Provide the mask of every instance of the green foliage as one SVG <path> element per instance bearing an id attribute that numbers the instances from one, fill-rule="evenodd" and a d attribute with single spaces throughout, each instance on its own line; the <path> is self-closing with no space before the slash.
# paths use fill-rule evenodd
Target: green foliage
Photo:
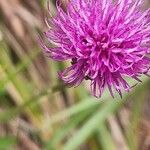
<path id="1" fill-rule="evenodd" d="M 16 143 L 16 138 L 11 136 L 6 136 L 8 137 L 0 137 L 0 150 L 9 150 L 13 148 L 16 144 L 17 142 Z"/>

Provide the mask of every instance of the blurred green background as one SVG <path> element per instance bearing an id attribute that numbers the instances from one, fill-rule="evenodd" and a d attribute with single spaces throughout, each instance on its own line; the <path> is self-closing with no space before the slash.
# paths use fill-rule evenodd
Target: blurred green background
<path id="1" fill-rule="evenodd" d="M 43 53 L 38 44 L 38 35 L 47 29 L 43 17 L 47 15 L 46 9 L 47 9 L 45 0 L 0 0 L 0 150 L 150 150 L 150 83 L 148 77 L 142 77 L 143 82 L 138 84 L 130 93 L 123 93 L 123 99 L 121 99 L 116 95 L 113 100 L 106 91 L 100 100 L 91 96 L 86 82 L 76 88 L 71 88 L 63 87 L 61 82 L 58 78 L 57 71 L 62 69 L 68 64 L 55 62 L 47 58 Z M 55 1 L 50 0 L 50 9 L 53 14 L 55 13 Z M 145 0 L 145 6 L 149 8 L 149 2 Z M 137 82 L 131 80 L 129 84 L 133 85 Z M 65 7 L 65 1 L 63 1 Z"/>

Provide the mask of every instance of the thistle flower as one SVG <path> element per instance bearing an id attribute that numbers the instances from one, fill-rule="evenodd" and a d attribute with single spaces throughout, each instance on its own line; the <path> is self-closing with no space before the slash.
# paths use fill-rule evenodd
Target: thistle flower
<path id="1" fill-rule="evenodd" d="M 128 77 L 140 81 L 139 77 L 143 74 L 148 75 L 150 64 L 150 59 L 148 55 L 150 52 L 150 10 L 142 11 L 141 8 L 142 0 L 116 0 L 115 2 L 110 0 L 71 0 L 69 1 L 65 12 L 57 3 L 57 15 L 51 19 L 47 19 L 47 21 L 49 28 L 45 35 L 48 40 L 53 46 L 49 46 L 43 42 L 41 44 L 43 48 L 52 60 L 61 61 L 71 60 L 70 66 L 63 71 L 59 73 L 60 78 L 69 86 L 77 86 L 85 79 L 89 79 L 91 83 L 91 88 L 92 94 L 96 97 L 100 97 L 106 87 L 109 89 L 111 95 L 113 96 L 115 89 L 121 96 L 122 90 L 129 91 L 130 87 L 125 78 Z"/>

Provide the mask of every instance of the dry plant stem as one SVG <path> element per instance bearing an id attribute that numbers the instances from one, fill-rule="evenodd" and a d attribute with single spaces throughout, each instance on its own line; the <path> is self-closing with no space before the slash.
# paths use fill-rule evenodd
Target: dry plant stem
<path id="1" fill-rule="evenodd" d="M 120 121 L 122 126 L 124 130 L 128 127 L 129 123 L 129 118 L 131 114 L 129 109 L 124 107 L 119 111 L 119 115 L 118 113 Z"/>
<path id="2" fill-rule="evenodd" d="M 16 120 L 10 121 L 9 126 L 9 127 L 11 131 L 17 138 L 18 144 L 20 144 L 21 147 L 25 149 L 32 150 L 39 150 L 41 149 L 39 145 L 34 142 L 29 135 L 32 132 L 34 132 L 34 127 L 29 124 L 23 120 L 19 118 L 14 119 Z M 15 148 L 14 150 L 16 150 Z"/>
<path id="3" fill-rule="evenodd" d="M 119 125 L 115 116 L 110 116 L 108 119 L 108 121 L 110 128 L 111 133 L 115 143 L 116 143 L 117 150 L 129 150 L 126 142 L 125 141 L 123 134 Z"/>
<path id="4" fill-rule="evenodd" d="M 12 119 L 17 115 L 19 115 L 28 105 L 28 107 L 30 106 L 39 100 L 40 100 L 40 98 L 46 95 L 50 95 L 58 91 L 59 91 L 65 87 L 62 85 L 58 85 L 54 87 L 49 89 L 46 89 L 38 93 L 38 92 L 23 104 L 15 108 L 8 110 L 10 111 L 4 112 L 4 113 L 0 115 L 0 121 L 5 122 L 10 121 L 10 119 Z M 14 113 L 11 113 L 12 112 Z"/>
<path id="5" fill-rule="evenodd" d="M 18 17 L 13 13 L 13 9 L 16 8 L 11 6 L 16 3 L 13 3 L 9 0 L 1 0 L 0 3 L 0 7 L 6 18 L 12 28 L 12 29 L 16 35 L 20 38 L 23 38 L 25 34 L 25 31 L 22 23 Z"/>
<path id="6" fill-rule="evenodd" d="M 23 145 L 24 149 L 29 150 L 41 150 L 41 148 L 36 145 L 38 144 L 35 144 L 35 143 L 30 140 L 32 139 L 29 139 L 28 135 L 25 134 L 27 133 L 25 133 L 21 131 L 18 133 L 18 137 L 20 142 L 21 148 Z"/>

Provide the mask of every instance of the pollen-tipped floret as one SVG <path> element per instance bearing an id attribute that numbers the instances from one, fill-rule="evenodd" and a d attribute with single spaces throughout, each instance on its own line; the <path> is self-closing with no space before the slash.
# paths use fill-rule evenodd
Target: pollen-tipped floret
<path id="1" fill-rule="evenodd" d="M 44 50 L 48 53 L 49 57 L 57 61 L 62 61 L 71 60 L 70 66 L 62 72 L 59 73 L 62 80 L 69 86 L 77 86 L 85 79 L 89 79 L 91 83 L 91 89 L 93 96 L 100 97 L 107 86 L 112 96 L 115 90 L 121 95 L 123 89 L 129 92 L 130 86 L 125 79 L 126 76 L 140 81 L 139 77 L 143 74 L 148 74 L 150 63 L 150 59 L 148 55 L 150 52 L 150 10 L 142 11 L 141 7 L 142 3 L 142 0 L 116 0 L 115 2 L 112 0 L 70 0 L 65 11 L 57 3 L 57 15 L 50 19 L 46 19 L 50 29 L 44 34 L 52 46 L 43 43 L 41 44 Z"/>

